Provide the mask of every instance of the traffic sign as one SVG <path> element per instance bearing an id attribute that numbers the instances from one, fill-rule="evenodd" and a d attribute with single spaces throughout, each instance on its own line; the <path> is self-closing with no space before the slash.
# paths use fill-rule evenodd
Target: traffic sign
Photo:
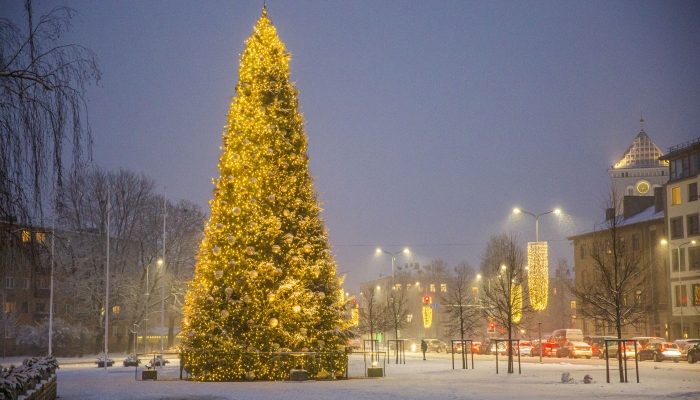
<path id="1" fill-rule="evenodd" d="M 533 332 L 537 333 L 539 329 L 538 328 L 537 326 L 536 326 L 532 328 Z"/>
<path id="2" fill-rule="evenodd" d="M 438 309 L 441 308 L 441 307 L 440 303 L 432 303 L 434 304 L 430 304 L 430 308 L 434 309 Z"/>

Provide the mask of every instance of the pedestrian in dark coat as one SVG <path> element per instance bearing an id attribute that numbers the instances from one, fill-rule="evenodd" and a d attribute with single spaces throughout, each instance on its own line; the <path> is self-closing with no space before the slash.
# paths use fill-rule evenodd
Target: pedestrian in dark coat
<path id="1" fill-rule="evenodd" d="M 425 340 L 421 340 L 421 350 L 423 354 L 423 360 L 426 360 L 426 353 L 428 349 L 428 345 L 426 341 Z"/>

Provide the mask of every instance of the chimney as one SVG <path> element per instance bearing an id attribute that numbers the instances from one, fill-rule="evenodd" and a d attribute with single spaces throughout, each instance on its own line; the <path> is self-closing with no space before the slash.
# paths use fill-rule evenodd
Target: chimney
<path id="1" fill-rule="evenodd" d="M 655 213 L 657 213 L 664 210 L 664 188 L 662 187 L 655 187 L 654 190 L 654 197 Z"/>

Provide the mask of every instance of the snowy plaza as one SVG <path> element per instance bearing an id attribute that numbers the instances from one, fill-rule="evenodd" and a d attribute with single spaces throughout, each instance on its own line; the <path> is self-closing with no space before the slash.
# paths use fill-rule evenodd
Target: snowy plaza
<path id="1" fill-rule="evenodd" d="M 611 369 L 611 384 L 605 382 L 605 360 L 589 360 L 546 358 L 543 364 L 536 363 L 536 358 L 524 357 L 522 361 L 522 374 L 511 374 L 505 373 L 506 363 L 501 361 L 498 376 L 495 371 L 495 358 L 491 356 L 475 356 L 474 370 L 452 369 L 451 354 L 429 354 L 427 361 L 408 353 L 405 365 L 387 364 L 385 378 L 355 378 L 333 381 L 279 382 L 205 382 L 179 381 L 179 363 L 175 358 L 160 371 L 158 381 L 135 381 L 134 368 L 122 367 L 119 362 L 105 372 L 88 359 L 83 364 L 77 359 L 68 359 L 58 370 L 58 396 L 62 399 L 276 399 L 284 397 L 298 399 L 434 399 L 505 399 L 510 398 L 529 399 L 586 398 L 627 399 L 658 398 L 696 399 L 700 397 L 700 387 L 697 382 L 700 365 L 644 362 L 640 363 L 640 384 L 636 383 L 633 360 L 628 365 L 628 383 L 619 383 L 615 370 Z M 360 372 L 364 364 L 361 355 L 352 355 L 350 361 L 350 372 Z M 568 372 L 572 381 L 561 383 L 562 374 Z M 592 384 L 583 384 L 585 374 L 593 378 Z"/>

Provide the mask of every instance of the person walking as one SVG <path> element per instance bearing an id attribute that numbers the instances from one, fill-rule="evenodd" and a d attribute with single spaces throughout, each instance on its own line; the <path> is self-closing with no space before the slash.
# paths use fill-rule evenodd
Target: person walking
<path id="1" fill-rule="evenodd" d="M 426 360 L 426 353 L 428 349 L 428 346 L 426 341 L 425 340 L 421 340 L 421 350 L 423 354 L 423 360 Z"/>

